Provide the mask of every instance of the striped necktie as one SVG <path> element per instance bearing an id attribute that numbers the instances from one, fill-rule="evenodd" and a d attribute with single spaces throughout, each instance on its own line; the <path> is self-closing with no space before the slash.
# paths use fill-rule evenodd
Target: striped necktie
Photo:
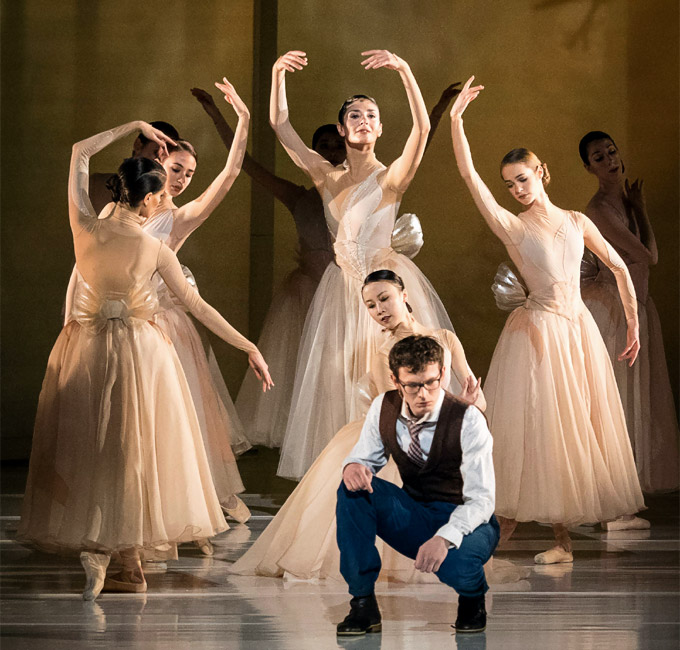
<path id="1" fill-rule="evenodd" d="M 415 464 L 421 468 L 425 465 L 426 461 L 423 457 L 423 452 L 420 443 L 420 433 L 430 422 L 424 421 L 426 422 L 417 423 L 407 418 L 401 417 L 402 422 L 407 426 L 411 439 L 407 453 L 408 458 Z"/>

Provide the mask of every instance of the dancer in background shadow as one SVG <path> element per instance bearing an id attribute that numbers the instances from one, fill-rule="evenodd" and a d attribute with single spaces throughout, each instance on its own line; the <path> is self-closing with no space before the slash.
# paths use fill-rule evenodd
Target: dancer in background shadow
<path id="1" fill-rule="evenodd" d="M 74 144 L 69 177 L 69 215 L 80 282 L 76 286 L 73 320 L 63 328 L 50 355 L 38 405 L 29 472 L 17 539 L 56 552 L 78 552 L 87 577 L 84 599 L 94 600 L 102 589 L 126 592 L 146 592 L 146 583 L 140 560 L 140 550 L 164 548 L 170 552 L 177 543 L 210 537 L 228 528 L 214 487 L 191 394 L 173 345 L 152 319 L 159 305 L 152 277 L 157 272 L 170 289 L 202 323 L 230 344 L 247 352 L 254 371 L 261 376 L 265 389 L 272 385 L 267 366 L 255 345 L 243 337 L 197 294 L 185 278 L 177 258 L 169 248 L 143 231 L 141 225 L 159 206 L 167 177 L 160 163 L 143 158 L 125 160 L 112 187 L 116 201 L 98 218 L 87 195 L 90 157 L 114 141 L 138 130 L 163 148 L 172 141 L 144 122 L 132 122 Z M 106 578 L 106 569 L 113 552 L 118 552 L 124 568 L 120 574 Z"/>
<path id="2" fill-rule="evenodd" d="M 597 326 L 581 299 L 579 283 L 580 265 L 585 243 L 615 275 L 627 322 L 627 340 L 617 359 L 633 364 L 640 348 L 634 285 L 623 261 L 584 214 L 559 209 L 550 202 L 544 187 L 549 180 L 548 167 L 527 149 L 514 149 L 501 161 L 501 175 L 511 195 L 527 209 L 516 216 L 500 206 L 475 170 L 461 115 L 484 87 L 471 87 L 471 76 L 451 109 L 453 147 L 459 170 L 490 230 L 503 242 L 530 291 L 524 302 L 511 313 L 496 346 L 485 386 L 489 423 L 493 436 L 497 491 L 496 511 L 503 531 L 501 543 L 510 537 L 518 521 L 535 521 L 552 524 L 558 545 L 535 556 L 535 563 L 546 564 L 574 561 L 567 525 L 627 518 L 630 528 L 649 523 L 634 516 L 644 505 L 612 365 Z"/>
<path id="3" fill-rule="evenodd" d="M 467 363 L 462 345 L 454 333 L 448 330 L 429 330 L 418 323 L 409 312 L 409 299 L 402 279 L 390 270 L 378 270 L 366 277 L 361 290 L 361 297 L 370 316 L 383 328 L 379 336 L 378 350 L 372 358 L 370 372 L 360 383 L 362 406 L 361 418 L 341 428 L 312 465 L 276 516 L 250 549 L 232 567 L 231 572 L 243 575 L 260 575 L 301 580 L 332 578 L 340 579 L 339 552 L 335 539 L 335 514 L 336 492 L 342 476 L 342 463 L 358 440 L 366 413 L 373 399 L 381 393 L 395 389 L 388 363 L 388 354 L 393 345 L 402 339 L 415 334 L 433 336 L 444 349 L 445 357 L 442 386 L 462 399 L 474 403 L 483 411 L 486 406 L 483 395 Z M 413 562 L 387 546 L 379 545 L 382 562 L 381 578 L 406 582 L 420 581 L 424 575 L 414 570 Z M 378 475 L 382 478 L 401 486 L 397 467 L 391 459 Z"/>
<path id="4" fill-rule="evenodd" d="M 634 284 L 637 300 L 641 347 L 638 361 L 632 366 L 616 363 L 617 352 L 625 345 L 627 328 L 625 315 L 617 293 L 615 276 L 597 259 L 592 277 L 582 277 L 582 295 L 599 328 L 613 364 L 642 490 L 648 493 L 677 490 L 679 484 L 678 423 L 667 368 L 660 322 L 654 302 L 648 292 L 649 268 L 657 263 L 658 253 L 654 233 L 648 216 L 641 180 L 630 184 L 624 177 L 624 165 L 614 140 L 605 132 L 593 131 L 585 135 L 579 143 L 579 152 L 586 170 L 597 178 L 600 186 L 586 208 L 587 215 L 625 262 Z"/>
<path id="5" fill-rule="evenodd" d="M 315 187 L 307 188 L 280 177 L 263 167 L 246 152 L 242 169 L 260 185 L 274 195 L 292 214 L 298 237 L 298 267 L 289 274 L 277 288 L 263 325 L 258 347 L 267 358 L 271 373 L 277 380 L 277 390 L 264 395 L 250 374 L 246 374 L 236 401 L 236 406 L 249 443 L 280 448 L 284 437 L 292 396 L 299 345 L 306 315 L 321 277 L 334 256 L 331 238 L 325 219 L 322 199 Z M 336 124 L 325 124 L 313 133 L 311 148 L 334 166 L 342 164 L 346 157 L 345 140 L 340 136 Z M 232 146 L 234 133 L 208 92 L 195 87 L 191 92 L 212 120 L 222 140 L 228 148 Z M 416 236 L 417 225 L 404 214 L 397 222 L 392 240 L 392 247 L 412 258 L 410 241 Z M 457 82 L 445 88 L 429 116 L 431 127 L 427 141 L 426 150 L 430 143 L 442 116 L 455 96 L 460 92 Z"/>
<path id="6" fill-rule="evenodd" d="M 338 430 L 359 415 L 353 387 L 368 372 L 379 329 L 361 305 L 360 290 L 364 277 L 373 270 L 387 268 L 399 274 L 410 289 L 415 318 L 426 327 L 452 329 L 448 315 L 431 285 L 415 265 L 391 247 L 392 233 L 399 204 L 420 163 L 430 130 L 427 112 L 415 79 L 407 63 L 392 53 L 382 50 L 370 50 L 362 64 L 369 70 L 384 67 L 398 71 L 405 88 L 412 114 L 413 126 L 401 156 L 387 168 L 375 158 L 374 147 L 383 130 L 378 107 L 370 97 L 355 95 L 345 101 L 338 115 L 338 130 L 345 140 L 347 159 L 338 168 L 304 145 L 290 123 L 285 88 L 285 74 L 307 66 L 306 54 L 293 50 L 279 58 L 273 68 L 270 121 L 280 141 L 293 160 L 313 181 L 324 202 L 326 221 L 334 243 L 335 263 L 328 266 L 316 291 L 306 319 L 298 356 L 294 388 L 278 473 L 282 476 L 299 479 Z"/>

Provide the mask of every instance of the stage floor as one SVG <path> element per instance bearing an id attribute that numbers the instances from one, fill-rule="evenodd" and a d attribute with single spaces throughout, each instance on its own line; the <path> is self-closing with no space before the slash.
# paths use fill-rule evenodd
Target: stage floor
<path id="1" fill-rule="evenodd" d="M 27 649 L 72 650 L 105 648 L 159 650 L 188 649 L 257 649 L 324 650 L 328 648 L 376 649 L 427 648 L 501 649 L 676 650 L 680 647 L 680 556 L 678 494 L 647 498 L 652 530 L 606 533 L 598 527 L 573 529 L 575 564 L 535 567 L 532 555 L 550 546 L 551 529 L 533 524 L 523 525 L 500 557 L 527 568 L 528 578 L 492 587 L 487 597 L 488 627 L 484 634 L 457 637 L 450 626 L 456 616 L 456 594 L 442 585 L 378 583 L 377 593 L 383 616 L 383 632 L 356 639 L 337 640 L 334 625 L 346 615 L 348 599 L 344 583 L 334 581 L 316 584 L 229 575 L 228 566 L 257 538 L 285 497 L 286 483 L 274 483 L 284 491 L 267 494 L 247 494 L 244 499 L 255 513 L 248 525 L 236 525 L 215 540 L 215 556 L 207 559 L 194 547 L 182 547 L 179 561 L 169 563 L 167 571 L 147 571 L 149 590 L 145 595 L 102 594 L 93 604 L 81 600 L 84 576 L 78 561 L 26 550 L 14 541 L 25 469 L 11 468 L 3 472 L 0 589 L 2 650 Z M 260 462 L 255 455 L 243 464 L 255 468 Z"/>

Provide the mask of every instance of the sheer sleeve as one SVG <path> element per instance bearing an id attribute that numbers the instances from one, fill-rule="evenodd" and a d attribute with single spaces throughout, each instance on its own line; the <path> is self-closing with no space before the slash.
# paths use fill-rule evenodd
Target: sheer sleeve
<path id="1" fill-rule="evenodd" d="M 455 378 L 457 385 L 462 388 L 467 377 L 475 376 L 468 364 L 463 347 L 457 335 L 449 330 L 440 330 L 439 335 L 441 342 L 451 354 L 451 370 Z M 486 411 L 486 400 L 481 390 L 475 404 L 481 411 Z"/>
<path id="2" fill-rule="evenodd" d="M 615 250 L 605 239 L 591 220 L 583 214 L 578 213 L 578 217 L 582 222 L 584 240 L 585 244 L 614 274 L 626 317 L 628 322 L 638 323 L 636 294 L 630 274 L 624 261 Z"/>
<path id="3" fill-rule="evenodd" d="M 452 119 L 452 137 L 455 156 L 459 171 L 467 186 L 479 211 L 493 232 L 505 244 L 518 245 L 524 237 L 524 228 L 521 219 L 499 205 L 488 188 L 484 183 L 474 167 L 469 144 L 464 132 L 462 119 Z"/>
<path id="4" fill-rule="evenodd" d="M 89 230 L 96 224 L 97 216 L 89 196 L 89 159 L 94 155 L 116 140 L 140 129 L 140 122 L 135 121 L 98 134 L 77 143 L 73 145 L 70 167 L 68 192 L 69 206 L 69 219 L 74 238 L 83 230 Z"/>
<path id="5" fill-rule="evenodd" d="M 168 287 L 172 292 L 187 308 L 197 319 L 218 336 L 231 345 L 248 353 L 258 350 L 256 345 L 248 340 L 234 328 L 211 306 L 204 300 L 186 279 L 176 255 L 163 243 L 161 243 L 158 256 L 157 270 Z"/>

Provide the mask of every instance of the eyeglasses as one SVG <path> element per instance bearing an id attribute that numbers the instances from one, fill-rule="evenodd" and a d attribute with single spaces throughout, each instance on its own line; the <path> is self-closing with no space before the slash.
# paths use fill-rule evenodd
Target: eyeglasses
<path id="1" fill-rule="evenodd" d="M 407 394 L 413 395 L 418 393 L 422 387 L 429 391 L 433 391 L 439 388 L 440 386 L 442 375 L 442 370 L 440 374 L 436 377 L 421 383 L 402 383 L 401 381 L 397 380 Z"/>

